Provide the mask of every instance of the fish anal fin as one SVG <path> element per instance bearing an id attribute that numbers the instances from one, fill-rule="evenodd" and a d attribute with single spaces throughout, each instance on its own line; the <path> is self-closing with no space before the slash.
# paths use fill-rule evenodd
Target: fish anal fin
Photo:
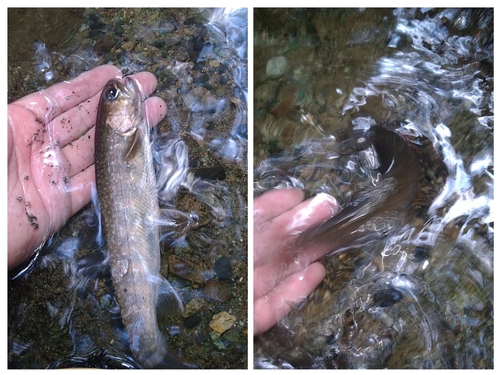
<path id="1" fill-rule="evenodd" d="M 158 291 L 157 306 L 157 315 L 159 320 L 160 320 L 169 316 L 179 315 L 184 313 L 184 307 L 181 299 L 175 290 L 167 280 L 162 279 L 160 283 Z"/>

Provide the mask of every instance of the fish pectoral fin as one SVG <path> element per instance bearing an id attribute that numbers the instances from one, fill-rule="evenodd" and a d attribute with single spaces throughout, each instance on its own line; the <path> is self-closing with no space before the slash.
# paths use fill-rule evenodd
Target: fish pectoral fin
<path id="1" fill-rule="evenodd" d="M 158 293 L 157 306 L 157 315 L 159 319 L 169 316 L 178 315 L 184 313 L 184 307 L 182 301 L 179 296 L 175 290 L 167 280 L 163 279 L 162 280 L 159 287 Z"/>
<path id="2" fill-rule="evenodd" d="M 129 161 L 133 159 L 139 152 L 142 146 L 145 136 L 143 132 L 142 127 L 139 126 L 136 130 L 134 134 L 134 137 L 131 144 L 129 149 L 125 157 L 125 161 Z"/>
<path id="3" fill-rule="evenodd" d="M 198 227 L 199 223 L 199 218 L 197 214 L 193 212 L 187 213 L 178 210 L 165 208 L 160 210 L 156 224 L 158 224 L 160 228 L 160 239 L 173 246 L 178 242 L 182 242 L 187 233 L 190 229 Z"/>

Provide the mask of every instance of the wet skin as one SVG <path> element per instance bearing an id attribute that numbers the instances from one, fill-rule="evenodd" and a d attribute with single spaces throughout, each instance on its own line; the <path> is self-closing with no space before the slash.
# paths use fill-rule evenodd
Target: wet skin
<path id="1" fill-rule="evenodd" d="M 94 156 L 94 129 L 100 92 L 110 78 L 122 77 L 120 71 L 112 65 L 104 65 L 89 71 L 70 81 L 59 83 L 39 92 L 31 94 L 8 105 L 8 268 L 12 269 L 31 257 L 34 251 L 42 246 L 49 237 L 63 226 L 69 218 L 90 202 L 91 190 L 95 183 Z M 166 116 L 166 103 L 158 97 L 151 97 L 145 103 L 150 124 L 154 125 Z M 152 74 L 144 72 L 133 75 L 141 84 L 146 95 L 153 93 L 156 88 L 156 79 Z M 47 159 L 57 160 L 58 167 L 54 167 L 55 162 L 49 163 Z"/>

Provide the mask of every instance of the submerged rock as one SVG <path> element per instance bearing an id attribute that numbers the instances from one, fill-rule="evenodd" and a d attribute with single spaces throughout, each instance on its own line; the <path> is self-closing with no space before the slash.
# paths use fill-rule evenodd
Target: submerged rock
<path id="1" fill-rule="evenodd" d="M 226 331 L 232 327 L 236 320 L 236 317 L 224 311 L 221 312 L 213 316 L 213 320 L 210 322 L 209 326 L 215 331 L 220 334 L 224 333 Z"/>

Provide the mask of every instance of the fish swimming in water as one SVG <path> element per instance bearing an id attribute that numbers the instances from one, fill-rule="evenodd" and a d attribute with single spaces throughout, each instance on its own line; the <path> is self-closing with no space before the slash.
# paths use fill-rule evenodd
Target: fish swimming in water
<path id="1" fill-rule="evenodd" d="M 160 296 L 167 300 L 169 310 L 183 312 L 183 305 L 177 293 L 160 274 L 159 220 L 161 215 L 158 200 L 158 194 L 149 136 L 149 129 L 144 111 L 140 89 L 134 79 L 126 78 L 122 81 L 114 79 L 108 82 L 102 92 L 98 109 L 95 138 L 95 156 L 96 182 L 102 221 L 102 228 L 109 256 L 109 263 L 116 299 L 120 307 L 122 320 L 127 332 L 130 348 L 141 365 L 150 368 L 162 365 L 168 353 L 167 345 L 158 327 L 156 307 Z"/>
<path id="2" fill-rule="evenodd" d="M 449 332 L 438 317 L 437 308 L 425 295 L 419 278 L 411 274 L 394 272 L 388 265 L 388 260 L 383 261 L 384 238 L 411 227 L 413 218 L 425 219 L 429 216 L 428 208 L 438 193 L 436 181 L 430 182 L 426 170 L 444 179 L 447 175 L 446 167 L 428 139 L 420 136 L 413 142 L 386 126 L 376 125 L 365 131 L 356 131 L 344 141 L 338 143 L 338 154 L 343 155 L 369 155 L 374 157 L 366 163 L 371 173 L 353 198 L 333 217 L 299 235 L 295 251 L 299 251 L 312 244 L 329 244 L 328 251 L 320 260 L 326 269 L 326 276 L 316 289 L 273 328 L 255 338 L 255 368 L 383 368 L 391 361 L 390 354 L 397 345 L 404 345 L 407 351 L 414 350 L 422 358 L 422 354 L 449 359 L 453 352 Z M 391 323 L 389 315 L 373 313 L 391 307 L 395 316 L 412 316 L 412 322 L 419 321 L 409 313 L 416 306 L 424 312 L 422 326 L 430 326 L 433 331 L 439 333 L 446 343 L 426 353 L 426 347 L 395 324 Z M 409 297 L 413 293 L 418 299 Z M 407 252 L 412 245 L 408 244 Z"/>
<path id="3" fill-rule="evenodd" d="M 340 211 L 337 215 L 319 225 L 304 232 L 299 236 L 298 247 L 320 242 L 332 244 L 332 252 L 340 251 L 349 247 L 360 246 L 376 238 L 383 236 L 403 222 L 403 216 L 409 213 L 409 206 L 418 199 L 420 182 L 423 178 L 424 170 L 417 154 L 407 141 L 400 135 L 379 125 L 371 128 L 361 137 L 354 140 L 358 143 L 353 147 L 360 149 L 366 148 L 372 145 L 378 155 L 377 182 L 373 185 L 357 194 L 354 200 Z"/>

